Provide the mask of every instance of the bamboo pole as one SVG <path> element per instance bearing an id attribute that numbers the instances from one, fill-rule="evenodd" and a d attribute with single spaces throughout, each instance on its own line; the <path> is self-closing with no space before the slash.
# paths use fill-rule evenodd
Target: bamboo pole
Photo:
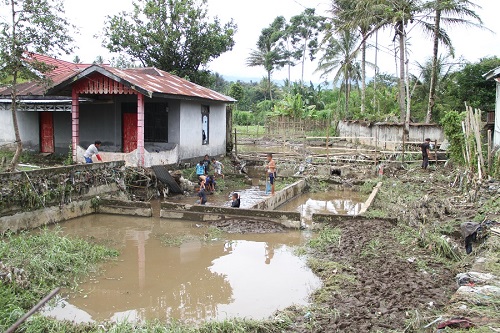
<path id="1" fill-rule="evenodd" d="M 492 143 L 492 139 L 491 135 L 492 131 L 488 129 L 487 134 L 487 141 L 488 139 L 487 148 L 487 169 L 488 175 L 491 175 L 491 164 L 492 158 L 491 153 Z"/>
<path id="2" fill-rule="evenodd" d="M 437 142 L 439 141 L 435 140 L 434 141 L 434 146 L 435 160 L 436 168 L 437 166 L 438 157 L 437 146 Z"/>
<path id="3" fill-rule="evenodd" d="M 234 132 L 234 143 L 235 155 L 238 156 L 237 143 L 237 131 L 235 127 Z"/>

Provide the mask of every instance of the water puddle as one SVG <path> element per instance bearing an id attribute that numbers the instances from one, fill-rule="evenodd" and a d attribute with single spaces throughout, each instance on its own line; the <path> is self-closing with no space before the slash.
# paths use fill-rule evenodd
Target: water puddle
<path id="1" fill-rule="evenodd" d="M 300 212 L 304 223 L 309 224 L 314 213 L 338 214 L 349 215 L 355 215 L 359 213 L 362 208 L 366 198 L 364 195 L 357 191 L 341 190 L 339 191 L 335 191 L 315 193 L 305 193 L 293 199 L 277 208 L 277 210 L 288 211 L 295 211 Z"/>
<path id="2" fill-rule="evenodd" d="M 121 254 L 116 261 L 104 265 L 102 274 L 79 286 L 79 293 L 70 294 L 54 308 L 45 310 L 46 315 L 79 322 L 114 320 L 167 320 L 174 319 L 190 322 L 217 320 L 234 317 L 261 319 L 269 316 L 277 310 L 294 304 L 305 305 L 311 292 L 320 287 L 321 282 L 306 265 L 303 259 L 293 255 L 293 247 L 304 243 L 309 234 L 296 231 L 282 234 L 267 234 L 223 235 L 223 240 L 207 242 L 203 240 L 208 228 L 195 223 L 173 221 L 156 218 L 141 218 L 105 215 L 92 215 L 60 224 L 64 233 L 111 245 L 119 249 Z M 192 240 L 177 247 L 169 247 L 162 244 L 161 239 L 166 235 L 190 235 Z"/>

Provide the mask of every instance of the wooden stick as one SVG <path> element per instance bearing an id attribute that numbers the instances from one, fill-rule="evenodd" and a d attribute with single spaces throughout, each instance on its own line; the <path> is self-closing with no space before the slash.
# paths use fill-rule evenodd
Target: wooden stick
<path id="1" fill-rule="evenodd" d="M 487 148 L 487 171 L 490 176 L 491 174 L 491 164 L 492 158 L 491 154 L 492 142 L 492 138 L 491 136 L 492 132 L 493 131 L 489 130 L 487 132 L 487 141 L 488 139 Z"/>

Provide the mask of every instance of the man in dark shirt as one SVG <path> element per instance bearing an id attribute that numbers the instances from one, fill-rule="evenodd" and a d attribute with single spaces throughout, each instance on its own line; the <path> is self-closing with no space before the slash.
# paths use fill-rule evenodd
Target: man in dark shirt
<path id="1" fill-rule="evenodd" d="M 205 173 L 207 176 L 210 170 L 210 159 L 208 154 L 207 154 L 204 156 L 203 165 L 205 169 Z"/>
<path id="2" fill-rule="evenodd" d="M 421 144 L 422 158 L 423 158 L 422 167 L 423 169 L 427 169 L 429 163 L 430 145 L 430 138 L 426 138 L 424 142 Z"/>

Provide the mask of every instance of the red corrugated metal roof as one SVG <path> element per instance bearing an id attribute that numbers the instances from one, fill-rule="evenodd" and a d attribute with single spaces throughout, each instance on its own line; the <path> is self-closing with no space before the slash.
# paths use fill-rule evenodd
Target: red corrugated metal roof
<path id="1" fill-rule="evenodd" d="M 234 102 L 235 100 L 229 97 L 202 86 L 196 84 L 169 73 L 153 67 L 126 69 L 120 69 L 107 66 L 101 66 L 114 75 L 128 82 L 149 92 L 151 95 L 156 93 L 170 95 L 178 95 L 188 97 L 195 97 L 204 99 L 228 102 Z"/>
<path id="2" fill-rule="evenodd" d="M 86 76 L 94 72 L 98 72 L 104 75 L 117 78 L 134 89 L 145 93 L 151 97 L 156 94 L 164 95 L 179 96 L 187 98 L 198 98 L 217 101 L 228 102 L 234 102 L 234 99 L 161 70 L 153 67 L 142 68 L 122 69 L 114 68 L 108 65 L 102 65 L 76 64 L 69 62 L 38 54 L 34 54 L 33 57 L 38 61 L 42 61 L 56 68 L 46 75 L 52 80 L 51 88 L 54 92 L 49 95 L 55 95 L 62 90 L 82 78 L 82 74 Z M 37 95 L 41 96 L 46 94 L 48 89 L 44 86 L 34 82 L 27 82 L 18 85 L 18 94 L 22 96 Z M 0 96 L 10 95 L 10 89 L 6 89 L 0 92 Z"/>

